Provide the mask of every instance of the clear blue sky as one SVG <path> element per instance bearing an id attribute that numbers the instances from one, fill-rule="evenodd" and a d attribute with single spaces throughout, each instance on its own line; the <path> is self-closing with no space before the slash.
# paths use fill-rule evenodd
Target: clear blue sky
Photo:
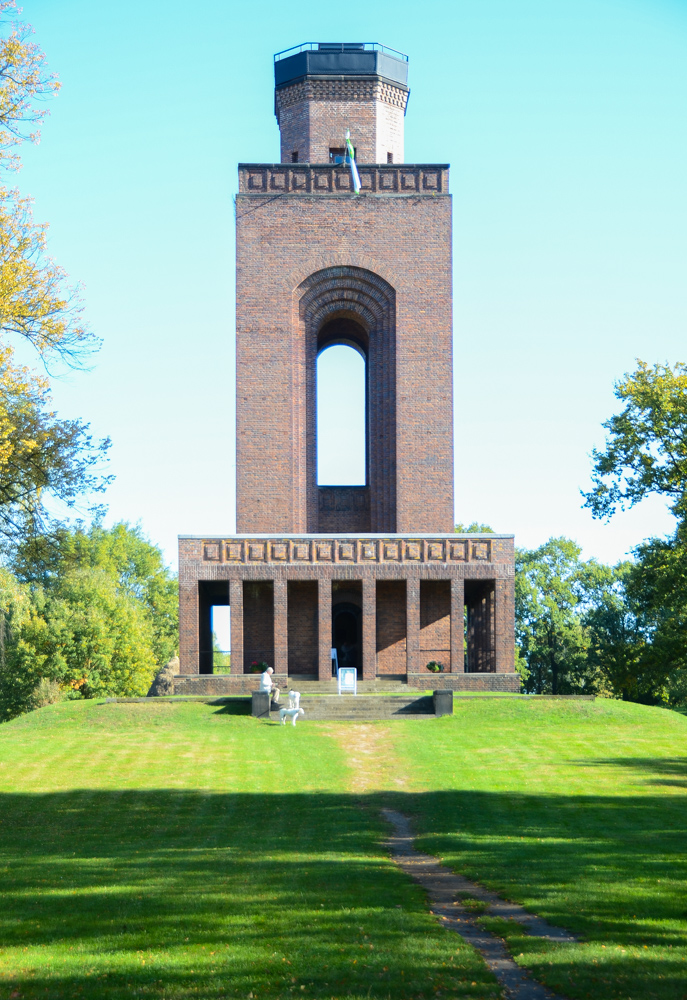
<path id="1" fill-rule="evenodd" d="M 614 411 L 613 384 L 640 357 L 650 362 L 687 360 L 687 3 L 674 0 L 478 0 L 419 4 L 405 0 L 344 7 L 311 2 L 244 4 L 216 0 L 191 6 L 174 0 L 121 0 L 113 5 L 84 0 L 26 0 L 24 13 L 63 84 L 36 150 L 27 150 L 18 185 L 35 197 L 36 219 L 49 222 L 52 253 L 84 287 L 89 322 L 105 343 L 92 372 L 63 379 L 54 392 L 60 413 L 89 420 L 96 434 L 112 436 L 110 519 L 138 520 L 174 562 L 177 533 L 222 533 L 234 530 L 233 209 L 237 161 L 277 161 L 280 147 L 273 109 L 272 53 L 305 40 L 377 40 L 409 53 L 411 97 L 406 120 L 406 161 L 450 161 L 454 211 L 456 518 L 485 521 L 529 547 L 561 533 L 580 540 L 586 554 L 614 561 L 645 536 L 669 531 L 673 522 L 657 499 L 602 526 L 581 508 L 579 490 L 589 485 L 589 451 L 603 442 L 601 422 Z"/>

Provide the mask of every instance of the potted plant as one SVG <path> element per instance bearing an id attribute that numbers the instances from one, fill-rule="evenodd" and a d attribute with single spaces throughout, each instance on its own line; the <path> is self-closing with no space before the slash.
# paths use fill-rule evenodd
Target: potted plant
<path id="1" fill-rule="evenodd" d="M 263 661 L 252 661 L 250 665 L 250 672 L 255 673 L 261 673 L 268 669 L 268 664 Z"/>
<path id="2" fill-rule="evenodd" d="M 443 671 L 443 664 L 437 661 L 432 661 L 427 664 L 427 670 L 433 673 L 438 673 Z"/>

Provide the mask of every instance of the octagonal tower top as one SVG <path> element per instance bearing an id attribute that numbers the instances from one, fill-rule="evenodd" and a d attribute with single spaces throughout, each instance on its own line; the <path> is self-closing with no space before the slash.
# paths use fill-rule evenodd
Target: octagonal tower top
<path id="1" fill-rule="evenodd" d="M 275 55 L 275 112 L 281 133 L 281 162 L 335 163 L 345 155 L 345 131 L 349 130 L 359 163 L 402 163 L 404 154 L 404 117 L 409 94 L 407 83 L 408 56 L 377 43 L 320 43 L 304 43 Z"/>

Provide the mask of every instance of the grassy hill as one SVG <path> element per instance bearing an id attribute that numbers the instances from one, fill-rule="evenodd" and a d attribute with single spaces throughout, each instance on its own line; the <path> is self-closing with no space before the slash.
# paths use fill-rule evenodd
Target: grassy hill
<path id="1" fill-rule="evenodd" d="M 681 999 L 687 995 L 687 718 L 666 711 L 615 702 L 536 702 L 504 699 L 458 701 L 453 718 L 359 725 L 303 722 L 296 729 L 261 723 L 206 705 L 68 703 L 40 710 L 0 727 L 0 998 L 131 998 L 450 997 L 497 998 L 500 990 L 477 954 L 428 914 L 423 893 L 388 860 L 379 809 L 387 804 L 413 816 L 419 848 L 581 937 L 577 944 L 553 944 L 531 939 L 510 922 L 486 921 L 508 939 L 513 955 L 552 988 L 571 998 Z"/>

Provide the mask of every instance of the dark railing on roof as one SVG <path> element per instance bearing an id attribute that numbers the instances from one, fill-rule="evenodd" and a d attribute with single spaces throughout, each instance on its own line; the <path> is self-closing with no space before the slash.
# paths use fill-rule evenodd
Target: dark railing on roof
<path id="1" fill-rule="evenodd" d="M 377 51 L 389 54 L 403 61 L 408 62 L 408 55 L 377 42 L 357 43 L 336 43 L 306 42 L 274 54 L 274 61 L 277 62 L 284 58 L 306 51 L 342 52 L 353 51 Z"/>

